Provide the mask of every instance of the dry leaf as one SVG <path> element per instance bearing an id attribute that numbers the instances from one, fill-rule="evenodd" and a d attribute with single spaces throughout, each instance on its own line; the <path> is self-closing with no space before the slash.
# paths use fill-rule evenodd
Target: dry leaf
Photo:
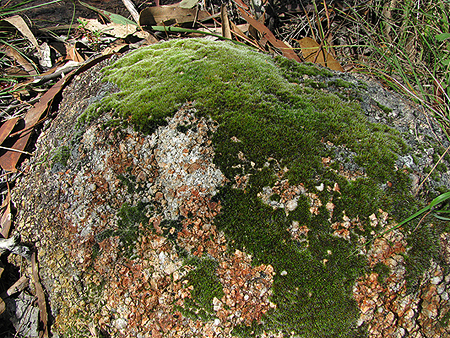
<path id="1" fill-rule="evenodd" d="M 81 1 L 79 1 L 80 4 L 90 9 L 95 11 L 111 22 L 114 23 L 124 25 L 136 25 L 136 23 L 120 15 L 103 10 L 90 5 Z"/>
<path id="2" fill-rule="evenodd" d="M 217 27 L 213 27 L 203 28 L 203 27 L 196 29 L 196 30 L 200 32 L 211 33 L 216 34 L 220 36 L 222 33 L 222 28 L 218 26 Z M 191 33 L 191 36 L 204 36 L 203 34 L 197 33 Z"/>
<path id="3" fill-rule="evenodd" d="M 147 43 L 153 44 L 159 42 L 152 34 L 146 31 L 140 30 L 142 31 L 137 31 L 132 35 L 140 39 L 142 39 L 146 40 Z"/>
<path id="4" fill-rule="evenodd" d="M 2 208 L 4 210 L 0 220 L 1 230 L 0 232 L 3 237 L 8 239 L 12 221 L 11 206 L 11 198 L 9 186 L 8 184 L 8 189 L 7 196 L 3 203 Z"/>
<path id="5" fill-rule="evenodd" d="M 245 32 L 247 32 L 249 30 L 249 26 L 250 26 L 248 23 L 244 24 L 236 25 L 231 21 L 230 20 L 230 24 L 232 28 L 232 31 L 238 35 L 242 37 L 246 37 Z"/>
<path id="6" fill-rule="evenodd" d="M 39 53 L 40 55 L 40 49 L 37 41 L 33 34 L 28 27 L 24 20 L 18 15 L 16 15 L 11 17 L 3 19 L 1 20 L 7 22 L 13 26 L 32 43 Z"/>
<path id="7" fill-rule="evenodd" d="M 294 61 L 302 62 L 298 56 L 293 49 L 280 40 L 278 40 L 268 28 L 257 20 L 249 15 L 241 8 L 239 8 L 241 15 L 247 22 L 261 33 L 262 37 L 266 38 L 275 48 L 279 49 L 286 58 L 296 60 Z"/>
<path id="8" fill-rule="evenodd" d="M 102 55 L 105 55 L 115 53 L 120 53 L 126 50 L 129 46 L 129 44 L 123 42 L 119 42 L 121 43 L 118 43 L 106 48 L 102 51 Z"/>
<path id="9" fill-rule="evenodd" d="M 155 7 L 148 7 L 141 12 L 139 22 L 140 26 L 150 26 L 166 24 L 166 25 L 171 22 L 180 24 L 203 20 L 210 17 L 209 13 L 201 10 L 184 8 L 178 7 L 178 3 L 174 5 L 163 6 Z"/>
<path id="10" fill-rule="evenodd" d="M 342 67 L 338 61 L 329 53 L 323 48 L 314 40 L 308 37 L 306 37 L 300 40 L 295 40 L 300 44 L 302 53 L 304 58 L 306 62 L 310 62 L 319 64 L 330 69 L 339 71 L 343 72 L 344 71 Z"/>
<path id="11" fill-rule="evenodd" d="M 6 307 L 3 299 L 0 297 L 0 315 L 5 311 Z"/>
<path id="12" fill-rule="evenodd" d="M 60 80 L 46 92 L 34 106 L 27 113 L 24 118 L 24 129 L 19 137 L 11 148 L 21 151 L 25 149 L 32 132 L 32 129 L 52 104 L 55 95 L 61 91 L 66 79 L 64 78 Z M 21 155 L 21 152 L 12 151 L 8 151 L 0 156 L 0 166 L 6 171 L 16 172 L 16 165 Z"/>
<path id="13" fill-rule="evenodd" d="M 80 20 L 83 24 L 84 28 L 94 33 L 100 32 L 105 34 L 119 38 L 125 38 L 129 35 L 135 33 L 137 29 L 137 25 L 126 24 L 128 25 L 113 23 L 106 24 L 102 24 L 96 19 L 88 19 L 80 18 Z"/>
<path id="14" fill-rule="evenodd" d="M 4 46 L 1 48 L 1 52 L 5 53 L 7 56 L 17 61 L 25 70 L 28 74 L 33 76 L 37 74 L 36 69 L 31 62 L 30 62 L 26 59 L 16 50 L 10 46 Z"/>
<path id="15" fill-rule="evenodd" d="M 18 279 L 6 292 L 1 295 L 1 296 L 6 298 L 18 293 L 22 291 L 27 287 L 29 283 L 29 279 L 24 275 Z"/>
<path id="16" fill-rule="evenodd" d="M 14 128 L 17 122 L 20 118 L 18 117 L 17 117 L 4 121 L 0 128 L 0 146 L 4 141 L 9 135 Z"/>
<path id="17" fill-rule="evenodd" d="M 39 76 L 36 76 L 32 82 L 34 84 L 41 84 L 59 77 L 64 76 L 79 67 L 83 63 L 81 62 L 77 62 L 71 60 L 63 64 L 57 65 L 51 69 L 44 73 Z"/>
<path id="18" fill-rule="evenodd" d="M 249 11 L 250 9 L 250 7 L 241 0 L 233 0 L 233 1 L 238 7 L 244 9 L 242 10 Z"/>
<path id="19" fill-rule="evenodd" d="M 445 103 L 444 97 L 445 91 L 441 83 L 434 78 L 433 80 L 434 90 L 434 100 L 433 104 L 435 107 L 439 107 L 444 105 Z"/>
<path id="20" fill-rule="evenodd" d="M 27 72 L 20 67 L 14 66 L 3 68 L 4 76 L 11 76 L 9 77 L 18 76 L 25 76 L 29 75 Z"/>
<path id="21" fill-rule="evenodd" d="M 39 63 L 42 67 L 46 68 L 50 68 L 52 67 L 51 52 L 50 46 L 45 42 L 43 43 L 42 43 L 40 47 L 41 57 L 39 61 Z"/>
<path id="22" fill-rule="evenodd" d="M 86 61 L 84 59 L 76 49 L 77 43 L 73 44 L 75 45 L 68 44 L 64 45 L 66 46 L 66 60 L 69 60 L 77 62 L 82 62 Z"/>

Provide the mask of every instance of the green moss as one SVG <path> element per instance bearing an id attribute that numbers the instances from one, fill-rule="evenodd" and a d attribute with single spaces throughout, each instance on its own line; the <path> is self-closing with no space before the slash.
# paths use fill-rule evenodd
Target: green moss
<path id="1" fill-rule="evenodd" d="M 439 321 L 439 322 L 443 328 L 447 327 L 450 322 L 450 311 L 446 311 L 448 312 L 444 314 Z"/>
<path id="2" fill-rule="evenodd" d="M 53 168 L 55 165 L 59 165 L 65 167 L 67 166 L 68 159 L 70 158 L 70 150 L 68 146 L 62 146 L 58 148 L 57 149 L 55 153 L 51 158 L 52 166 Z"/>
<path id="3" fill-rule="evenodd" d="M 327 83 L 323 82 L 315 81 L 311 79 L 307 79 L 303 81 L 303 83 L 304 85 L 315 89 L 325 88 L 329 85 Z"/>
<path id="4" fill-rule="evenodd" d="M 120 236 L 123 247 L 129 252 L 134 249 L 134 245 L 140 233 L 140 224 L 145 227 L 148 223 L 149 218 L 146 215 L 147 211 L 146 204 L 138 201 L 137 205 L 133 206 L 128 205 L 128 203 L 124 203 L 119 210 L 117 214 L 119 218 L 117 225 L 118 227 L 115 234 Z"/>
<path id="5" fill-rule="evenodd" d="M 218 128 L 212 138 L 215 151 L 214 162 L 231 182 L 221 188 L 217 198 L 221 201 L 222 211 L 213 222 L 224 232 L 232 246 L 252 254 L 254 264 L 271 264 L 276 270 L 272 300 L 278 307 L 265 316 L 261 325 L 301 336 L 363 337 L 365 333 L 356 324 L 359 314 L 352 296 L 352 285 L 367 267 L 363 258 L 351 255 L 357 244 L 353 235 L 349 241 L 335 237 L 329 221 L 329 214 L 324 205 L 332 198 L 335 208 L 332 221 L 341 221 L 344 213 L 351 218 L 359 218 L 366 230 L 356 230 L 370 238 L 367 217 L 382 208 L 397 222 L 421 207 L 409 192 L 410 183 L 408 175 L 395 169 L 396 158 L 408 150 L 398 132 L 386 126 L 368 122 L 357 102 L 344 102 L 335 95 L 305 89 L 297 84 L 304 81 L 304 75 L 328 77 L 333 74 L 324 69 L 279 57 L 275 58 L 226 42 L 212 42 L 200 39 L 170 41 L 140 49 L 119 60 L 104 71 L 105 79 L 118 85 L 121 91 L 110 95 L 88 111 L 92 119 L 103 111 L 111 110 L 143 132 L 151 133 L 187 101 L 194 101 L 199 116 L 209 116 L 218 122 Z M 318 215 L 311 215 L 309 198 L 301 195 L 296 209 L 291 213 L 265 205 L 259 196 L 265 186 L 273 187 L 283 168 L 289 169 L 282 179 L 288 179 L 290 185 L 303 184 L 311 193 L 321 181 L 332 187 L 337 183 L 341 192 L 324 190 L 318 194 L 322 203 Z M 220 298 L 221 287 L 214 275 L 214 261 L 199 260 L 197 269 L 188 276 L 196 297 L 186 303 L 185 311 L 205 319 L 212 318 L 212 297 Z M 339 174 L 340 168 L 353 163 L 340 163 L 337 156 L 325 144 L 344 147 L 355 153 L 354 162 L 365 171 L 365 176 L 351 181 Z M 287 231 L 294 220 L 310 228 L 305 242 L 296 242 Z M 409 255 L 412 264 L 436 243 L 433 236 Z M 245 190 L 233 189 L 235 175 L 250 175 Z M 336 172 L 322 163 L 322 156 L 333 159 Z M 423 237 L 421 232 L 409 239 L 414 243 Z M 123 229 L 128 233 L 126 224 L 136 224 L 124 220 Z M 179 130 L 187 133 L 188 125 Z M 237 155 L 244 153 L 245 162 Z M 241 142 L 232 142 L 237 137 Z"/>
<path id="6" fill-rule="evenodd" d="M 368 85 L 366 83 L 362 82 L 358 82 L 358 88 L 362 90 L 368 90 Z"/>
<path id="7" fill-rule="evenodd" d="M 390 268 L 386 265 L 382 263 L 379 262 L 374 266 L 373 271 L 378 274 L 378 278 L 379 283 L 383 284 L 387 277 L 389 276 L 390 272 Z"/>
<path id="8" fill-rule="evenodd" d="M 128 173 L 124 174 L 120 174 L 118 175 L 118 179 L 120 180 L 122 185 L 126 186 L 127 188 L 128 193 L 134 193 L 135 191 L 136 182 L 136 178 L 135 176 Z"/>
<path id="9" fill-rule="evenodd" d="M 440 172 L 447 172 L 448 170 L 448 165 L 446 164 L 450 163 L 450 159 L 449 152 L 445 153 L 446 149 L 445 148 L 441 146 L 437 146 L 434 153 L 433 154 L 433 159 L 434 163 L 438 163 L 436 167 L 436 169 Z M 448 162 L 446 163 L 444 162 L 444 161 Z M 441 156 L 444 155 L 443 157 Z"/>
<path id="10" fill-rule="evenodd" d="M 96 242 L 93 246 L 92 253 L 94 259 L 98 255 L 99 245 L 97 244 L 108 238 L 114 236 L 119 236 L 120 240 L 120 246 L 122 251 L 127 257 L 131 257 L 134 255 L 135 245 L 141 235 L 143 230 L 147 228 L 149 219 L 146 215 L 148 208 L 146 204 L 139 201 L 136 206 L 131 206 L 127 203 L 123 204 L 117 213 L 118 220 L 116 229 L 106 229 L 99 233 L 95 237 Z"/>
<path id="11" fill-rule="evenodd" d="M 243 325 L 239 325 L 234 328 L 233 328 L 232 332 L 233 336 L 242 337 L 242 338 L 255 337 L 260 337 L 260 335 L 264 330 L 263 325 L 257 324 L 254 322 L 251 323 L 253 324 L 249 326 Z"/>
<path id="12" fill-rule="evenodd" d="M 405 258 L 408 266 L 406 278 L 407 282 L 407 287 L 410 292 L 416 292 L 419 285 L 419 277 L 429 266 L 432 258 L 435 262 L 439 261 L 439 245 L 440 241 L 439 236 L 439 231 L 433 227 L 425 226 L 421 225 L 417 227 L 417 223 L 416 222 L 409 225 L 409 228 L 413 230 L 410 236 L 409 243 L 414 243 L 414 245 L 410 245 L 409 251 Z M 412 229 L 413 225 L 415 229 Z"/>
<path id="13" fill-rule="evenodd" d="M 377 106 L 385 113 L 387 114 L 392 112 L 394 110 L 390 108 L 383 105 L 378 102 L 376 102 Z"/>
<path id="14" fill-rule="evenodd" d="M 332 72 L 325 68 L 320 67 L 315 64 L 309 63 L 299 63 L 293 60 L 289 59 L 280 56 L 276 56 L 274 60 L 278 67 L 283 69 L 284 76 L 288 81 L 293 82 L 302 82 L 304 75 L 311 76 L 315 76 L 330 77 L 334 74 Z"/>
<path id="15" fill-rule="evenodd" d="M 448 171 L 448 169 L 447 165 L 441 162 L 442 163 L 440 163 L 436 166 L 436 170 L 442 173 L 444 173 Z"/>
<path id="16" fill-rule="evenodd" d="M 196 257 L 192 257 L 186 261 L 186 264 L 195 266 L 195 270 L 190 271 L 186 277 L 188 281 L 188 286 L 192 286 L 191 294 L 191 298 L 186 299 L 184 303 L 184 307 L 179 309 L 185 315 L 186 315 L 194 319 L 200 319 L 206 321 L 211 320 L 214 314 L 213 307 L 213 298 L 221 299 L 224 295 L 222 286 L 216 274 L 217 264 L 214 260 L 206 258 L 202 259 Z"/>
<path id="17" fill-rule="evenodd" d="M 353 84 L 349 82 L 339 78 L 336 79 L 332 81 L 329 81 L 328 84 L 329 86 L 333 85 L 337 87 L 345 88 L 349 88 L 353 86 Z"/>
<path id="18" fill-rule="evenodd" d="M 323 219 L 317 220 L 309 217 L 309 211 L 298 212 L 303 225 L 309 219 L 307 226 L 311 229 L 308 235 L 310 249 L 304 250 L 301 243 L 294 242 L 286 230 L 292 222 L 282 209 L 275 210 L 261 202 L 255 195 L 227 187 L 221 189 L 220 198 L 224 209 L 215 222 L 237 248 L 253 253 L 255 264 L 265 263 L 273 265 L 277 274 L 274 281 L 274 293 L 272 301 L 276 303 L 278 307 L 267 320 L 267 326 L 271 326 L 272 321 L 282 323 L 282 329 L 299 333 L 308 332 L 313 336 L 358 337 L 355 325 L 358 312 L 354 302 L 351 298 L 351 289 L 355 279 L 362 271 L 364 264 L 360 258 L 356 257 L 349 258 L 353 245 L 347 241 L 333 237 L 328 230 L 323 228 Z M 284 270 L 287 275 L 281 275 Z M 324 264 L 323 259 L 329 260 Z"/>

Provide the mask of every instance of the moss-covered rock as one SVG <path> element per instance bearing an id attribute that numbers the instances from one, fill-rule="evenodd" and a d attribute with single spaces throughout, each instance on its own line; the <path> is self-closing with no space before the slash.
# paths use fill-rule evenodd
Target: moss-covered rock
<path id="1" fill-rule="evenodd" d="M 399 223 L 449 186 L 450 174 L 445 159 L 433 179 L 416 192 L 425 168 L 436 163 L 447 142 L 426 137 L 439 132 L 426 125 L 414 110 L 373 84 L 316 67 L 269 56 L 229 42 L 213 42 L 202 39 L 173 40 L 137 50 L 106 66 L 92 83 L 92 92 L 77 101 L 60 113 L 59 120 L 40 140 L 40 157 L 52 146 L 68 147 L 64 140 L 79 140 L 65 163 L 64 173 L 55 174 L 39 164 L 31 168 L 35 174 L 25 179 L 16 195 L 23 200 L 19 213 L 19 228 L 37 242 L 32 232 L 45 226 L 59 234 L 63 240 L 43 229 L 45 265 L 49 270 L 60 252 L 71 250 L 71 257 L 55 271 L 44 272 L 58 333 L 81 332 L 88 318 L 108 334 L 134 336 L 144 332 L 166 332 L 186 325 L 198 328 L 180 330 L 178 336 L 206 335 L 209 329 L 221 335 L 260 336 L 270 333 L 302 337 L 363 337 L 418 330 L 427 319 L 417 305 L 424 300 L 416 292 L 428 286 L 424 277 L 433 261 L 433 269 L 444 275 L 439 237 L 449 230 L 447 224 L 428 217 L 414 221 L 366 245 L 376 234 Z M 405 298 L 417 319 L 414 327 L 399 320 L 384 327 L 377 316 L 385 311 L 399 317 L 406 309 Z M 86 309 L 74 305 L 73 293 L 91 290 L 97 284 L 96 297 L 86 297 Z M 26 201 L 40 193 L 54 214 Z M 435 317 L 443 323 L 449 310 L 444 305 Z M 43 189 L 56 188 L 61 192 L 57 197 L 44 194 Z M 47 221 L 36 223 L 35 214 Z M 440 332 L 442 325 L 436 324 L 433 332 Z M 75 270 L 76 280 L 66 277 Z M 77 132 L 71 130 L 77 120 Z M 48 242 L 59 241 L 53 248 Z M 446 291 L 448 284 L 440 284 Z"/>

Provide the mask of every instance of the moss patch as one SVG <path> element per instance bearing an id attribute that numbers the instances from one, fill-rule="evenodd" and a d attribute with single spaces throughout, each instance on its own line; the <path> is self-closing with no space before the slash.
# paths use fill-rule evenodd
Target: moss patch
<path id="1" fill-rule="evenodd" d="M 123 204 L 117 213 L 118 218 L 117 229 L 107 229 L 103 231 L 96 236 L 96 243 L 99 243 L 105 239 L 112 236 L 119 236 L 121 242 L 120 246 L 123 252 L 126 256 L 131 258 L 135 253 L 135 245 L 140 236 L 147 225 L 149 218 L 146 216 L 147 208 L 146 204 L 139 202 L 135 206 L 131 206 L 127 203 Z M 93 254 L 94 258 L 97 256 L 98 244 L 93 246 Z"/>
<path id="2" fill-rule="evenodd" d="M 52 170 L 56 167 L 66 167 L 68 161 L 70 157 L 70 150 L 68 146 L 62 146 L 58 148 L 57 148 L 55 153 L 52 157 L 51 159 L 52 165 Z"/>
<path id="3" fill-rule="evenodd" d="M 201 319 L 205 321 L 211 320 L 214 314 L 213 307 L 213 301 L 214 297 L 221 299 L 224 295 L 222 286 L 216 274 L 217 264 L 213 259 L 201 259 L 194 257 L 186 260 L 186 264 L 195 266 L 195 270 L 190 271 L 186 277 L 188 281 L 188 286 L 192 286 L 191 294 L 192 298 L 185 299 L 184 307 L 180 309 L 184 315 L 188 316 L 195 319 Z"/>
<path id="4" fill-rule="evenodd" d="M 356 245 L 356 235 L 347 240 L 334 236 L 331 222 L 342 220 L 343 215 L 361 220 L 362 229 L 353 231 L 368 237 L 371 230 L 367 217 L 381 208 L 399 221 L 419 207 L 409 192 L 410 181 L 407 174 L 396 170 L 395 162 L 399 154 L 405 153 L 407 149 L 398 132 L 386 126 L 367 122 L 358 102 L 346 102 L 334 95 L 298 85 L 303 76 L 330 77 L 329 71 L 279 58 L 274 58 L 228 42 L 212 42 L 201 39 L 168 41 L 133 52 L 104 70 L 105 79 L 118 85 L 122 91 L 107 97 L 87 111 L 83 119 L 92 119 L 107 110 L 114 110 L 118 117 L 133 124 L 137 130 L 150 134 L 187 101 L 194 101 L 199 115 L 212 117 L 220 124 L 213 137 L 216 164 L 230 181 L 217 195 L 223 206 L 221 214 L 215 220 L 216 226 L 225 233 L 232 246 L 251 253 L 255 263 L 271 264 L 275 269 L 273 301 L 277 306 L 262 322 L 263 327 L 311 337 L 360 337 L 365 335 L 356 325 L 358 310 L 352 298 L 352 285 L 367 267 L 363 258 L 351 255 Z M 322 204 L 317 213 L 310 213 L 310 198 L 299 199 L 297 208 L 290 213 L 264 204 L 259 196 L 265 187 L 273 187 L 281 175 L 291 185 L 303 185 L 307 190 L 316 192 Z M 189 278 L 195 290 L 190 308 L 194 314 L 208 319 L 211 313 L 211 301 L 214 296 L 219 297 L 219 285 L 215 279 L 213 262 L 203 259 Z M 427 238 L 426 245 L 410 252 L 410 257 L 431 257 L 428 244 L 432 245 L 434 234 L 418 233 L 418 239 Z M 309 229 L 306 242 L 298 243 L 287 230 L 295 221 Z M 250 179 L 244 191 L 232 187 L 235 175 L 248 175 Z M 362 168 L 364 174 L 352 180 L 347 179 L 341 170 L 353 167 Z M 353 157 L 340 161 L 337 152 L 332 150 L 338 147 L 349 149 Z M 329 200 L 336 206 L 332 216 L 324 206 Z M 333 165 L 324 165 L 323 158 L 329 158 Z M 315 187 L 324 182 L 324 189 L 318 191 Z M 331 189 L 337 185 L 339 190 Z"/>

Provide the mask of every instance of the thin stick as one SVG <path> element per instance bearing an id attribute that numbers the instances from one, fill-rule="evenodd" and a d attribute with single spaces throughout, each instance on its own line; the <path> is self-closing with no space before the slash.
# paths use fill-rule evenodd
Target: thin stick
<path id="1" fill-rule="evenodd" d="M 13 151 L 21 153 L 28 155 L 32 155 L 31 153 L 24 151 L 18 150 L 18 149 L 3 147 L 4 146 L 0 146 L 0 149 L 8 150 L 9 151 Z"/>

